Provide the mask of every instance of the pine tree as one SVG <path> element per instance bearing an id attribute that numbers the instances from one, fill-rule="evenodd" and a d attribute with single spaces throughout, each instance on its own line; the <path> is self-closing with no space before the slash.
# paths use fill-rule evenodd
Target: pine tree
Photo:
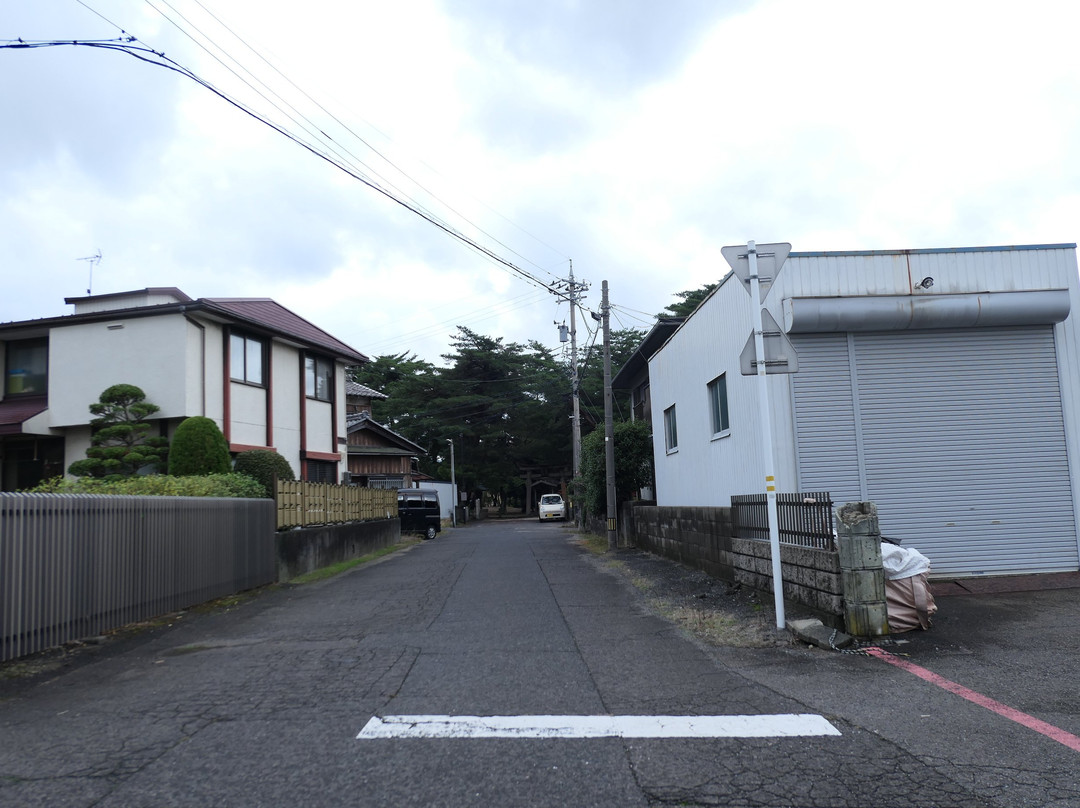
<path id="1" fill-rule="evenodd" d="M 152 425 L 145 419 L 161 410 L 158 406 L 146 401 L 145 393 L 137 386 L 126 384 L 116 384 L 102 392 L 98 401 L 90 405 L 90 412 L 98 417 L 91 420 L 92 436 L 86 459 L 77 461 L 70 466 L 69 473 L 81 477 L 120 478 L 133 476 L 142 470 L 163 471 L 168 454 L 168 440 L 164 437 L 149 435 Z"/>

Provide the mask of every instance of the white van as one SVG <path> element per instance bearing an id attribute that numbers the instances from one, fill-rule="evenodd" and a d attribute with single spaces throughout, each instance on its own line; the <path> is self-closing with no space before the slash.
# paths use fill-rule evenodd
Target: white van
<path id="1" fill-rule="evenodd" d="M 538 510 L 538 515 L 539 521 L 561 520 L 565 520 L 566 516 L 566 505 L 560 494 L 546 494 L 541 497 Z"/>

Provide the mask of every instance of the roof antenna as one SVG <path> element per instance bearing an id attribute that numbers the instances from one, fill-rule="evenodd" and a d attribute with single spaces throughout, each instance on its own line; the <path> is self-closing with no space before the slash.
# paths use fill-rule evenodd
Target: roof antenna
<path id="1" fill-rule="evenodd" d="M 102 254 L 99 247 L 94 255 L 75 259 L 78 260 L 88 261 L 90 265 L 89 274 L 87 293 L 87 296 L 91 296 L 93 268 L 102 261 Z"/>

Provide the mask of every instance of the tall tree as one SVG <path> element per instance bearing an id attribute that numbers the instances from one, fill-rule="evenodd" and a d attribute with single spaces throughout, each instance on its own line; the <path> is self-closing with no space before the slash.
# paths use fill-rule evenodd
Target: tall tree
<path id="1" fill-rule="evenodd" d="M 621 503 L 632 498 L 640 488 L 651 485 L 653 481 L 653 450 L 650 427 L 642 421 L 625 421 L 614 425 L 613 433 L 614 443 L 616 500 Z M 606 463 L 604 434 L 603 430 L 594 430 L 582 442 L 582 463 L 580 483 L 586 512 L 595 516 L 604 516 L 607 511 Z"/>
<path id="2" fill-rule="evenodd" d="M 678 292 L 674 295 L 679 301 L 668 305 L 663 311 L 658 314 L 659 317 L 685 317 L 690 315 L 697 307 L 719 284 L 712 283 L 697 289 Z"/>

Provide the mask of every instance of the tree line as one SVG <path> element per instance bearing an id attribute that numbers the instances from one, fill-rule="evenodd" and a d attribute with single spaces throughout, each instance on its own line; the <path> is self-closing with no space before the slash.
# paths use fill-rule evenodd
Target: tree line
<path id="1" fill-rule="evenodd" d="M 484 335 L 459 325 L 451 340 L 451 351 L 441 357 L 446 364 L 439 367 L 408 352 L 377 356 L 367 364 L 351 370 L 351 379 L 389 396 L 372 404 L 372 418 L 424 448 L 428 453 L 420 459 L 420 471 L 440 480 L 451 477 L 449 441 L 454 443 L 455 476 L 460 490 L 473 502 L 483 492 L 503 507 L 524 507 L 525 487 L 524 469 L 563 470 L 568 478 L 572 464 L 572 369 L 568 356 L 559 356 L 535 340 L 522 344 Z M 593 513 L 602 514 L 606 502 L 603 490 L 597 491 L 596 472 L 603 481 L 603 348 L 597 343 L 579 353 L 579 392 L 582 437 L 582 476 L 580 498 Z M 648 424 L 619 428 L 616 438 L 617 464 L 624 463 L 620 496 L 651 481 L 651 450 Z M 629 360 L 644 335 L 643 329 L 625 328 L 610 332 L 611 365 L 613 374 Z M 714 288 L 716 284 L 674 295 L 679 300 L 660 313 L 660 317 L 685 316 Z M 629 391 L 613 391 L 613 412 L 616 423 L 630 421 Z M 598 429 L 600 440 L 588 439 Z"/>

